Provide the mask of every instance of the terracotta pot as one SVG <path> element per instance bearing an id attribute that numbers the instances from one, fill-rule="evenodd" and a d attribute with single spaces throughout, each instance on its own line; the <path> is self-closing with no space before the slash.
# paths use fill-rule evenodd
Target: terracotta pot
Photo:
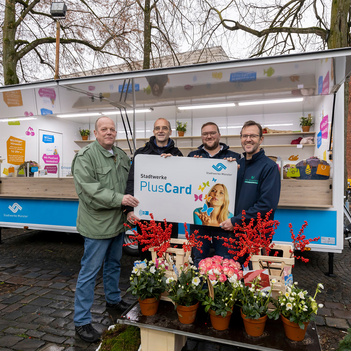
<path id="1" fill-rule="evenodd" d="M 197 310 L 199 306 L 199 302 L 197 302 L 197 303 L 191 306 L 187 306 L 177 305 L 177 312 L 180 323 L 185 324 L 190 324 L 194 322 L 196 317 Z"/>
<path id="2" fill-rule="evenodd" d="M 263 334 L 267 318 L 268 318 L 267 315 L 257 319 L 250 319 L 252 318 L 247 319 L 245 313 L 244 315 L 241 308 L 241 315 L 243 319 L 245 330 L 248 335 L 256 337 L 260 336 Z"/>
<path id="3" fill-rule="evenodd" d="M 305 132 L 309 132 L 310 128 L 310 126 L 302 126 L 302 131 Z"/>
<path id="4" fill-rule="evenodd" d="M 309 322 L 304 322 L 305 328 L 301 330 L 300 326 L 296 323 L 291 322 L 286 318 L 282 315 L 281 316 L 285 332 L 285 334 L 290 340 L 297 341 L 302 341 L 305 337 L 306 332 Z"/>
<path id="5" fill-rule="evenodd" d="M 183 137 L 185 133 L 184 131 L 178 131 L 178 135 L 179 137 Z"/>
<path id="6" fill-rule="evenodd" d="M 226 317 L 222 317 L 221 315 L 216 315 L 215 311 L 211 310 L 209 310 L 211 322 L 213 328 L 217 330 L 224 330 L 228 329 L 232 312 L 227 312 L 227 313 Z"/>
<path id="7" fill-rule="evenodd" d="M 86 136 L 81 136 L 82 138 L 82 140 L 88 140 L 88 135 L 84 135 Z"/>
<path id="8" fill-rule="evenodd" d="M 158 309 L 159 303 L 159 299 L 153 298 L 147 298 L 143 300 L 140 300 L 140 298 L 138 299 L 141 311 L 142 314 L 146 316 L 151 316 L 156 314 Z"/>

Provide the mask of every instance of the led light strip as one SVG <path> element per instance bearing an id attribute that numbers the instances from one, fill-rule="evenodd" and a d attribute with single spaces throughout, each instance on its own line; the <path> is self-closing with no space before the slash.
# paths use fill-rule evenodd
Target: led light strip
<path id="1" fill-rule="evenodd" d="M 113 111 L 100 112 L 88 113 L 90 112 L 85 113 L 81 113 L 67 114 L 57 115 L 57 117 L 61 118 L 80 117 L 87 117 L 113 115 L 117 115 L 121 112 L 118 110 Z M 147 113 L 152 112 L 152 109 L 138 109 L 140 110 L 135 110 L 135 113 Z M 133 110 L 128 110 L 125 112 L 129 113 L 133 113 Z"/>
<path id="2" fill-rule="evenodd" d="M 30 117 L 24 117 L 22 118 L 14 118 L 0 119 L 0 122 L 11 122 L 22 121 L 35 120 L 38 118 Z"/>
<path id="3" fill-rule="evenodd" d="M 176 107 L 180 110 L 187 110 L 196 109 L 213 108 L 230 107 L 234 107 L 235 105 L 235 103 L 224 103 L 222 104 L 214 104 L 196 105 L 180 106 Z"/>
<path id="4" fill-rule="evenodd" d="M 305 99 L 303 98 L 296 98 L 294 99 L 286 99 L 268 100 L 253 101 L 247 102 L 238 102 L 239 106 L 246 106 L 264 104 L 271 104 L 286 103 L 297 102 L 301 102 Z"/>

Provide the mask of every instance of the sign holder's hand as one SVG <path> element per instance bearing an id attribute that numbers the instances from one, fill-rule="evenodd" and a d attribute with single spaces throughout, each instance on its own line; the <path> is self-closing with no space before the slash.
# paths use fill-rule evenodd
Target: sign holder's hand
<path id="1" fill-rule="evenodd" d="M 234 229 L 234 225 L 233 227 L 232 223 L 230 219 L 228 219 L 218 225 L 221 227 L 221 228 L 227 231 L 233 231 Z"/>
<path id="2" fill-rule="evenodd" d="M 135 215 L 133 211 L 131 213 L 130 211 L 127 215 L 127 221 L 134 225 L 137 222 L 141 220 Z"/>
<path id="3" fill-rule="evenodd" d="M 130 195 L 124 195 L 122 201 L 122 205 L 127 206 L 135 207 L 138 206 L 139 202 L 134 196 Z"/>

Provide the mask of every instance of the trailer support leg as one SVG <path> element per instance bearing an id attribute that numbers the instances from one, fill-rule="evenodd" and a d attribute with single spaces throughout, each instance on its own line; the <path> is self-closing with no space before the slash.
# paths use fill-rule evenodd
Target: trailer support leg
<path id="1" fill-rule="evenodd" d="M 332 277 L 334 278 L 337 276 L 333 273 L 334 257 L 334 253 L 328 253 L 328 261 L 329 271 L 324 274 L 328 276 L 328 277 Z"/>
<path id="2" fill-rule="evenodd" d="M 2 228 L 0 226 L 0 244 L 2 244 L 2 241 L 1 238 L 2 240 L 1 236 L 1 232 Z"/>

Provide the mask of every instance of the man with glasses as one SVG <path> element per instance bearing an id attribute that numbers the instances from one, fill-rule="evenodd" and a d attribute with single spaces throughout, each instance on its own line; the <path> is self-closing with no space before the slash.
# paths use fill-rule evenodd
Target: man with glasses
<path id="1" fill-rule="evenodd" d="M 230 161 L 240 160 L 241 155 L 235 152 L 231 151 L 227 145 L 223 143 L 220 143 L 220 134 L 218 126 L 212 122 L 206 122 L 201 128 L 201 133 L 202 145 L 199 146 L 198 149 L 189 153 L 187 157 L 222 159 Z M 201 248 L 202 252 L 196 249 L 193 250 L 194 262 L 197 267 L 201 259 L 208 257 L 210 249 L 211 243 L 208 239 L 204 239 L 204 236 L 208 236 L 212 238 L 212 242 L 215 250 L 215 254 L 227 258 L 231 258 L 226 247 L 223 246 L 223 239 L 217 240 L 217 237 L 223 238 L 228 238 L 229 236 L 228 232 L 219 227 L 215 227 L 191 224 L 190 227 L 190 232 L 192 233 L 196 230 L 198 230 L 197 239 L 203 242 L 203 244 Z"/>
<path id="2" fill-rule="evenodd" d="M 155 121 L 154 125 L 153 134 L 154 134 L 146 144 L 135 152 L 133 161 L 130 169 L 125 193 L 134 196 L 134 168 L 135 156 L 139 154 L 161 155 L 165 157 L 172 156 L 183 156 L 180 150 L 175 146 L 174 142 L 170 137 L 172 133 L 171 125 L 169 121 L 163 118 L 160 118 Z M 132 224 L 139 220 L 134 211 L 133 207 L 126 206 L 127 220 Z M 146 259 L 151 260 L 151 254 L 147 251 L 142 251 L 143 245 L 138 244 L 140 258 L 143 260 Z M 172 237 L 178 237 L 178 223 L 172 223 Z M 138 226 L 137 230 L 140 234 L 140 229 Z"/>
<path id="3" fill-rule="evenodd" d="M 245 217 L 247 222 L 252 218 L 257 218 L 258 211 L 263 218 L 272 208 L 273 211 L 269 218 L 274 219 L 274 213 L 277 208 L 280 196 L 281 182 L 279 171 L 277 164 L 266 156 L 264 150 L 259 147 L 265 138 L 262 135 L 262 128 L 259 123 L 250 120 L 246 122 L 242 128 L 240 135 L 242 148 L 244 149 L 243 158 L 238 161 L 239 168 L 237 176 L 236 201 L 234 217 L 228 219 L 220 224 L 221 228 L 227 231 L 233 231 L 235 223 L 242 224 L 242 211 L 245 210 Z M 240 263 L 244 262 L 245 258 L 241 258 Z"/>

